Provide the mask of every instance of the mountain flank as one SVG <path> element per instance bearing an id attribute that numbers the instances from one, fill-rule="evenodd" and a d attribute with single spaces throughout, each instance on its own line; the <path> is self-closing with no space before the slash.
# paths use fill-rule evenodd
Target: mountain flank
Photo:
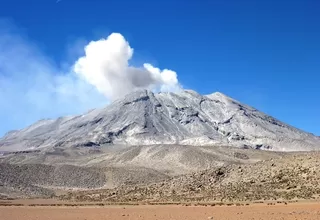
<path id="1" fill-rule="evenodd" d="M 85 147 L 99 147 L 111 145 L 149 145 L 162 144 L 200 146 L 230 146 L 246 148 L 265 149 L 276 151 L 294 151 L 317 150 L 320 146 L 320 138 L 286 124 L 251 107 L 241 103 L 219 92 L 208 95 L 201 95 L 194 91 L 184 90 L 177 93 L 154 93 L 145 90 L 132 93 L 114 102 L 102 109 L 96 109 L 82 115 L 57 118 L 59 119 L 42 120 L 22 130 L 10 132 L 0 140 L 0 151 L 18 151 L 54 148 Z"/>
<path id="2" fill-rule="evenodd" d="M 42 120 L 24 129 L 7 133 L 0 141 L 0 198 L 48 198 L 60 196 L 61 199 L 105 201 L 115 202 L 120 201 L 234 201 L 281 199 L 316 199 L 320 193 L 319 188 L 319 173 L 316 169 L 319 160 L 320 138 L 286 124 L 251 107 L 220 93 L 201 95 L 194 91 L 184 90 L 177 93 L 154 93 L 144 90 L 135 92 L 100 109 L 95 109 L 81 115 Z"/>

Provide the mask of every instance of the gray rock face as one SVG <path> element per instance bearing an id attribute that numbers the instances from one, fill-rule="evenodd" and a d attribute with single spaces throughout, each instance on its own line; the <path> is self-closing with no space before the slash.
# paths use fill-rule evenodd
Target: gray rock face
<path id="1" fill-rule="evenodd" d="M 215 93 L 203 96 L 193 91 L 185 90 L 178 93 L 163 93 L 155 94 L 149 91 L 138 91 L 131 94 L 122 99 L 116 101 L 102 109 L 96 109 L 82 115 L 70 117 L 63 117 L 53 120 L 42 120 L 22 130 L 10 132 L 0 140 L 0 151 L 11 151 L 62 147 L 62 148 L 82 146 L 82 147 L 103 146 L 108 144 L 131 145 L 173 144 L 182 145 L 225 145 L 239 147 L 247 147 L 283 151 L 320 150 L 320 138 L 285 124 L 255 109 L 230 98 L 220 93 Z"/>

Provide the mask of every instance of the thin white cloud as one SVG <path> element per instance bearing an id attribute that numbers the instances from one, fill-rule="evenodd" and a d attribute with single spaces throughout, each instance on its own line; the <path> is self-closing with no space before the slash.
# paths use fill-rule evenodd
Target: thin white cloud
<path id="1" fill-rule="evenodd" d="M 142 67 L 133 67 L 128 64 L 133 55 L 133 50 L 125 39 L 121 34 L 112 34 L 105 39 L 90 42 L 85 48 L 85 56 L 81 57 L 72 65 L 67 68 L 61 68 L 55 64 L 46 56 L 39 51 L 35 45 L 21 36 L 19 32 L 8 25 L 0 21 L 0 136 L 10 129 L 19 129 L 38 120 L 45 118 L 53 118 L 66 115 L 83 113 L 90 109 L 103 106 L 115 99 L 140 88 L 165 91 L 173 91 L 180 88 L 176 72 L 169 70 L 161 70 L 152 66 L 151 64 L 146 64 Z M 67 69 L 70 71 L 63 71 Z"/>
<path id="2" fill-rule="evenodd" d="M 5 34 L 0 35 L 0 119 L 1 123 L 0 128 L 0 135 L 9 130 L 21 128 L 38 120 L 44 118 L 52 118 L 72 114 L 78 114 L 90 108 L 101 106 L 107 103 L 107 99 L 96 91 L 94 87 L 78 78 L 72 73 L 64 73 L 46 57 L 37 50 L 31 43 L 26 41 L 6 27 L 1 27 L 6 29 Z"/>

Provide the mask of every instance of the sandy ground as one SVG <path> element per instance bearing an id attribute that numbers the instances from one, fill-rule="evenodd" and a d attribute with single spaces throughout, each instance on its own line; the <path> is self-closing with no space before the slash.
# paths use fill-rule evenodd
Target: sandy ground
<path id="1" fill-rule="evenodd" d="M 306 204 L 290 204 L 286 205 L 282 204 L 278 204 L 273 206 L 263 205 L 237 206 L 202 207 L 196 206 L 188 207 L 176 205 L 177 206 L 144 206 L 90 207 L 30 207 L 26 206 L 22 207 L 0 207 L 0 219 L 3 220 L 119 220 L 193 220 L 209 219 L 222 220 L 316 220 L 320 220 L 320 204 L 314 204 L 308 203 Z"/>

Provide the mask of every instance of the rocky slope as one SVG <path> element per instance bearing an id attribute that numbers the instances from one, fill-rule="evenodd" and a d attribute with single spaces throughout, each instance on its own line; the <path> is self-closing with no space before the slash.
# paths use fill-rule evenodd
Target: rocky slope
<path id="1" fill-rule="evenodd" d="M 320 165 L 320 153 L 311 153 L 305 154 L 301 153 L 299 154 L 287 155 L 281 158 L 263 161 L 253 164 L 224 166 L 216 169 L 212 169 L 173 178 L 169 180 L 148 185 L 124 186 L 116 189 L 104 190 L 99 190 L 70 193 L 60 197 L 63 199 L 81 201 L 97 201 L 120 202 L 189 202 L 193 201 L 210 202 L 252 201 L 265 200 L 305 200 L 320 199 L 320 172 L 318 168 Z"/>
<path id="2" fill-rule="evenodd" d="M 0 163 L 13 164 L 44 164 L 57 166 L 68 165 L 87 167 L 96 167 L 105 168 L 107 167 L 142 168 L 152 169 L 170 175 L 178 175 L 230 164 L 235 164 L 254 163 L 263 160 L 280 157 L 282 154 L 277 152 L 235 148 L 224 146 L 219 147 L 201 146 L 162 145 L 134 146 L 118 147 L 120 146 L 108 147 L 94 150 L 91 148 L 80 148 L 76 149 L 72 148 L 55 148 L 54 151 L 44 151 L 29 153 L 10 154 L 0 158 Z"/>
<path id="3" fill-rule="evenodd" d="M 147 91 L 138 91 L 112 103 L 103 109 L 96 109 L 82 115 L 71 117 L 64 117 L 53 120 L 42 120 L 22 130 L 10 132 L 0 140 L 0 151 L 7 151 L 52 148 L 64 148 L 82 146 L 89 147 L 111 145 L 144 145 L 161 144 L 192 145 L 196 146 L 203 145 L 223 145 L 285 151 L 314 150 L 320 148 L 320 138 L 285 124 L 255 109 L 230 98 L 220 93 L 215 93 L 203 96 L 193 91 L 187 90 L 177 93 L 161 93 L 157 94 Z"/>
<path id="4" fill-rule="evenodd" d="M 53 189 L 62 188 L 71 188 L 90 189 L 103 187 L 106 181 L 105 175 L 97 169 L 93 168 L 87 168 L 68 165 L 53 166 L 40 164 L 24 164 L 20 165 L 0 163 L 0 195 L 13 198 L 18 197 L 49 197 L 55 194 Z"/>
<path id="5" fill-rule="evenodd" d="M 206 169 L 212 169 L 231 164 L 250 164 L 255 162 L 272 158 L 279 158 L 288 153 L 282 153 L 249 149 L 232 148 L 225 146 L 218 147 L 196 146 L 166 145 L 155 145 L 151 146 L 129 146 L 121 147 L 117 146 L 105 148 L 56 148 L 51 151 L 29 151 L 17 152 L 0 157 L 0 197 L 7 197 L 11 198 L 24 197 L 46 197 L 56 193 L 62 193 L 69 190 L 109 189 L 124 186 L 142 185 L 161 182 L 170 179 L 175 176 L 197 172 Z"/>

